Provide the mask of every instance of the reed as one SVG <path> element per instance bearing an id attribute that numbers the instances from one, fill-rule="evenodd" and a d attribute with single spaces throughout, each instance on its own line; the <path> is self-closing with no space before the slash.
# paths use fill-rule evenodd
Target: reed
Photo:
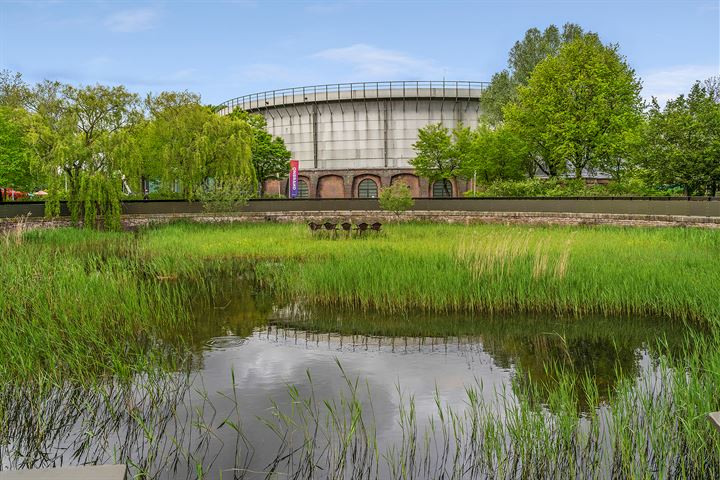
<path id="1" fill-rule="evenodd" d="M 73 463 L 127 462 L 136 478 L 200 478 L 204 476 L 243 478 L 431 478 L 716 478 L 720 475 L 720 438 L 700 413 L 712 404 L 720 381 L 717 370 L 693 379 L 666 355 L 646 376 L 625 379 L 608 402 L 598 400 L 598 394 L 588 387 L 588 403 L 594 407 L 584 415 L 576 408 L 575 382 L 588 382 L 588 378 L 555 365 L 553 392 L 546 403 L 533 402 L 534 391 L 497 390 L 495 402 L 484 398 L 481 384 L 465 386 L 466 400 L 460 405 L 446 405 L 436 393 L 436 407 L 429 418 L 418 418 L 413 398 L 398 385 L 397 437 L 391 441 L 379 439 L 371 391 L 361 379 L 349 377 L 338 361 L 338 373 L 345 385 L 335 398 L 317 398 L 309 371 L 304 395 L 296 385 L 288 385 L 286 397 L 269 402 L 270 409 L 257 421 L 264 430 L 261 444 L 253 444 L 247 430 L 258 431 L 245 416 L 233 392 L 211 402 L 209 394 L 192 377 L 149 374 L 129 385 L 110 381 L 88 387 L 50 385 L 0 389 L 0 419 L 7 428 L 0 431 L 0 457 L 6 468 L 41 467 L 59 463 L 70 450 Z M 693 345 L 682 362 L 709 364 L 697 354 L 716 344 L 717 339 L 703 340 L 704 345 Z M 231 372 L 231 392 L 240 388 Z M 711 365 L 716 366 L 719 356 L 716 349 Z"/>
<path id="2" fill-rule="evenodd" d="M 385 234 L 358 239 L 312 238 L 304 225 L 259 224 L 215 226 L 180 224 L 148 232 L 141 249 L 152 256 L 173 252 L 173 256 L 225 262 L 241 260 L 251 265 L 260 285 L 271 288 L 282 298 L 320 305 L 348 307 L 395 313 L 421 310 L 434 312 L 543 313 L 582 316 L 649 316 L 701 323 L 720 317 L 720 302 L 716 301 L 715 285 L 720 283 L 720 233 L 714 230 L 604 227 L 560 227 L 432 225 L 418 224 L 388 225 Z"/>
<path id="3" fill-rule="evenodd" d="M 194 304 L 220 295 L 214 275 L 244 276 L 281 301 L 331 307 L 351 307 L 397 319 L 366 328 L 365 333 L 440 334 L 445 312 L 466 312 L 475 322 L 491 316 L 502 326 L 503 314 L 534 313 L 566 316 L 597 329 L 594 338 L 602 339 L 603 322 L 613 315 L 628 323 L 628 336 L 641 339 L 647 316 L 673 326 L 691 321 L 696 327 L 657 345 L 649 375 L 623 375 L 621 361 L 611 388 L 603 388 L 572 362 L 544 362 L 541 368 L 521 359 L 512 391 L 498 391 L 495 402 L 484 401 L 479 387 L 468 385 L 464 406 L 446 405 L 439 400 L 431 419 L 419 419 L 412 399 L 398 386 L 400 439 L 387 445 L 378 438 L 371 393 L 361 379 L 349 378 L 339 365 L 346 388 L 338 398 L 316 398 L 308 371 L 309 394 L 290 384 L 285 402 L 274 403 L 263 423 L 275 440 L 270 462 L 261 466 L 262 476 L 349 478 L 717 478 L 720 474 L 720 438 L 704 418 L 707 412 L 720 409 L 716 395 L 720 388 L 720 307 L 715 288 L 720 278 L 720 233 L 711 230 L 675 229 L 428 225 L 388 225 L 385 234 L 357 239 L 312 238 L 304 225 L 206 225 L 178 224 L 131 234 L 68 230 L 12 232 L 0 242 L 0 332 L 0 468 L 46 466 L 62 463 L 127 462 L 139 478 L 224 476 L 241 478 L 256 475 L 251 466 L 255 454 L 237 398 L 230 392 L 215 406 L 200 381 L 185 374 L 193 355 L 192 321 Z M 560 337 L 537 347 L 563 349 L 574 336 L 571 327 Z M 445 331 L 458 335 L 483 334 L 472 325 L 456 322 Z M 407 325 L 412 311 L 423 311 L 421 324 Z M 232 468 L 227 468 L 228 448 L 234 455 Z M 238 388 L 232 374 L 232 393 Z"/>
<path id="4" fill-rule="evenodd" d="M 65 375 L 81 379 L 90 379 L 97 375 L 111 374 L 128 377 L 159 363 L 175 369 L 186 357 L 182 332 L 189 324 L 188 300 L 202 284 L 182 282 L 180 276 L 199 275 L 201 264 L 187 264 L 170 279 L 158 275 L 151 259 L 142 258 L 133 237 L 121 234 L 84 232 L 71 230 L 52 232 L 31 232 L 8 243 L 0 252 L 0 329 L 4 338 L 0 345 L 0 379 L 24 380 L 46 376 L 60 382 Z"/>
<path id="5" fill-rule="evenodd" d="M 249 275 L 259 289 L 272 292 L 281 301 L 399 314 L 410 312 L 481 312 L 494 315 L 523 313 L 577 316 L 624 316 L 629 322 L 641 315 L 704 325 L 720 317 L 715 286 L 720 284 L 720 234 L 714 230 L 670 229 L 430 225 L 388 225 L 386 234 L 355 239 L 312 238 L 304 225 L 255 224 L 217 225 L 178 224 L 137 233 L 101 233 L 69 229 L 8 233 L 0 254 L 0 327 L 6 340 L 0 343 L 0 378 L 25 378 L 38 375 L 89 377 L 88 373 L 130 375 L 156 363 L 182 364 L 189 327 L 192 298 L 211 298 L 214 274 Z"/>

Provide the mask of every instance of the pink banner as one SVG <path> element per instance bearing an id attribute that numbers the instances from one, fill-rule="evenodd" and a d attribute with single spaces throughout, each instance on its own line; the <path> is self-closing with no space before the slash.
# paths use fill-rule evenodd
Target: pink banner
<path id="1" fill-rule="evenodd" d="M 289 189 L 289 198 L 296 198 L 298 194 L 298 185 L 299 165 L 299 161 L 295 160 L 291 160 L 290 163 Z"/>

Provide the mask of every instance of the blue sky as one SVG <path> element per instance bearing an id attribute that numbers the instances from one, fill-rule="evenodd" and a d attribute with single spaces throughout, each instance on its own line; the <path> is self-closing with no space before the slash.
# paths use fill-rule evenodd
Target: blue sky
<path id="1" fill-rule="evenodd" d="M 29 82 L 50 78 L 76 84 L 124 84 L 134 91 L 189 90 L 200 93 L 204 101 L 214 104 L 239 95 L 277 88 L 351 81 L 401 80 L 489 80 L 492 74 L 506 66 L 508 51 L 528 28 L 575 22 L 600 35 L 604 42 L 620 43 L 622 53 L 644 81 L 644 96 L 656 95 L 661 101 L 688 90 L 694 80 L 720 74 L 720 0 L 656 1 L 624 0 L 597 1 L 569 0 L 543 1 L 399 1 L 395 0 L 279 1 L 18 1 L 0 0 L 0 67 L 22 72 Z"/>

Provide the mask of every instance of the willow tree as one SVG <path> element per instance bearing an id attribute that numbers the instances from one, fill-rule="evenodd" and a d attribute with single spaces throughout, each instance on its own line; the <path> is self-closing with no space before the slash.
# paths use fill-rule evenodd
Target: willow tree
<path id="1" fill-rule="evenodd" d="M 112 87 L 99 85 L 79 87 L 46 81 L 32 88 L 25 107 L 33 114 L 30 133 L 40 164 L 50 179 L 48 204 L 46 210 L 50 215 L 59 213 L 59 201 L 64 191 L 74 221 L 83 220 L 86 226 L 94 226 L 98 216 L 103 218 L 105 227 L 116 229 L 119 225 L 119 206 L 124 182 L 131 181 L 138 166 L 134 158 L 128 154 L 128 129 L 142 118 L 138 96 L 129 92 L 122 86 Z"/>
<path id="2" fill-rule="evenodd" d="M 252 163 L 256 173 L 258 182 L 258 193 L 261 197 L 264 193 L 264 181 L 273 178 L 281 179 L 289 176 L 291 152 L 287 149 L 283 139 L 279 137 L 273 137 L 267 130 L 267 122 L 262 114 L 251 114 L 240 109 L 234 109 L 230 115 L 232 118 L 246 122 L 251 127 L 252 135 Z"/>
<path id="3" fill-rule="evenodd" d="M 26 132 L 30 116 L 22 109 L 0 105 L 0 186 L 13 188 L 25 191 L 34 191 L 43 185 L 43 177 L 36 168 L 36 156 Z"/>
<path id="4" fill-rule="evenodd" d="M 135 131 L 133 143 L 134 156 L 140 159 L 142 176 L 160 183 L 161 191 L 170 192 L 179 184 L 186 198 L 199 199 L 210 189 L 216 190 L 221 186 L 234 185 L 239 194 L 250 196 L 257 190 L 257 179 L 251 160 L 252 129 L 245 121 L 216 114 L 211 107 L 201 105 L 198 96 L 184 92 L 166 92 L 156 96 L 150 96 L 145 100 L 149 116 Z"/>

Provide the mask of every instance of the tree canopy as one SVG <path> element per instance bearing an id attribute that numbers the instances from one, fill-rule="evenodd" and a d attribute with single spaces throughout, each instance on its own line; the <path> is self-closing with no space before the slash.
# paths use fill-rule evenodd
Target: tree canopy
<path id="1" fill-rule="evenodd" d="M 246 122 L 233 118 L 216 114 L 211 107 L 202 105 L 198 96 L 184 92 L 166 92 L 154 97 L 149 95 L 145 102 L 150 116 L 135 128 L 133 151 L 135 156 L 142 159 L 140 174 L 145 178 L 157 181 L 160 191 L 166 193 L 181 188 L 188 198 L 197 198 L 204 189 L 208 188 L 208 178 L 219 183 L 242 177 L 251 193 L 255 191 L 257 181 L 255 171 L 250 161 L 252 140 L 251 128 Z"/>
<path id="2" fill-rule="evenodd" d="M 468 148 L 472 132 L 467 128 L 459 125 L 451 131 L 442 123 L 428 125 L 418 131 L 418 140 L 413 146 L 417 156 L 409 161 L 414 168 L 417 174 L 433 182 L 457 177 L 461 172 L 462 159 L 470 152 Z"/>
<path id="3" fill-rule="evenodd" d="M 506 128 L 494 128 L 482 123 L 475 130 L 459 124 L 452 131 L 441 124 L 432 124 L 419 130 L 418 141 L 413 145 L 417 156 L 409 161 L 415 168 L 417 174 L 433 182 L 458 178 L 474 179 L 481 183 L 487 183 L 499 180 L 521 179 L 527 170 L 528 155 L 524 144 L 513 132 Z"/>
<path id="4" fill-rule="evenodd" d="M 180 186 L 185 197 L 194 198 L 214 186 L 244 185 L 249 196 L 256 192 L 257 180 L 251 157 L 254 127 L 244 120 L 216 114 L 212 107 L 201 105 L 199 96 L 186 92 L 164 92 L 158 95 L 149 95 L 144 101 L 121 86 L 89 85 L 80 87 L 47 80 L 32 86 L 25 84 L 20 75 L 4 71 L 0 75 L 0 141 L 2 160 L 0 168 L 0 184 L 30 188 L 43 187 L 50 192 L 45 212 L 51 215 L 59 212 L 59 199 L 66 198 L 74 218 L 92 226 L 101 217 L 107 228 L 119 227 L 120 201 L 122 195 L 139 192 L 143 178 L 157 181 L 167 190 Z"/>
<path id="5" fill-rule="evenodd" d="M 627 156 L 629 151 L 628 132 L 637 128 L 641 121 L 642 103 L 640 96 L 641 85 L 634 72 L 620 55 L 616 45 L 604 46 L 596 34 L 587 34 L 563 45 L 557 55 L 545 58 L 537 65 L 530 78 L 528 85 L 519 87 L 517 101 L 504 108 L 508 127 L 524 140 L 538 168 L 547 175 L 552 177 L 563 173 L 568 165 L 576 178 L 580 178 L 585 171 L 604 170 L 619 158 Z"/>
<path id="6" fill-rule="evenodd" d="M 36 171 L 36 157 L 30 140 L 27 135 L 25 126 L 30 120 L 29 115 L 22 109 L 0 106 L 0 187 L 10 187 L 23 191 L 33 191 L 42 185 L 42 178 Z"/>
<path id="7" fill-rule="evenodd" d="M 251 128 L 252 141 L 251 154 L 252 163 L 256 173 L 259 186 L 259 194 L 263 195 L 264 181 L 270 178 L 284 178 L 289 174 L 291 153 L 286 147 L 283 139 L 279 137 L 274 137 L 267 132 L 267 121 L 261 114 L 253 114 L 237 109 L 231 113 L 230 117 L 246 122 Z"/>
<path id="8" fill-rule="evenodd" d="M 661 184 L 678 184 L 682 186 L 686 194 L 705 194 L 716 195 L 720 181 L 720 91 L 715 87 L 719 84 L 717 76 L 703 84 L 699 82 L 695 83 L 689 93 L 668 101 L 664 108 L 660 108 L 657 101 L 653 101 L 648 113 L 642 145 L 637 154 L 637 162 L 644 172 L 653 182 Z"/>
<path id="9" fill-rule="evenodd" d="M 484 120 L 492 124 L 496 124 L 502 121 L 504 117 L 503 108 L 517 98 L 517 88 L 527 84 L 534 69 L 543 59 L 557 54 L 562 45 L 586 34 L 578 24 L 566 23 L 560 31 L 555 25 L 551 25 L 543 31 L 533 28 L 527 30 L 523 39 L 516 42 L 509 52 L 508 57 L 508 69 L 504 70 L 493 75 L 489 84 L 480 99 L 481 107 Z"/>

